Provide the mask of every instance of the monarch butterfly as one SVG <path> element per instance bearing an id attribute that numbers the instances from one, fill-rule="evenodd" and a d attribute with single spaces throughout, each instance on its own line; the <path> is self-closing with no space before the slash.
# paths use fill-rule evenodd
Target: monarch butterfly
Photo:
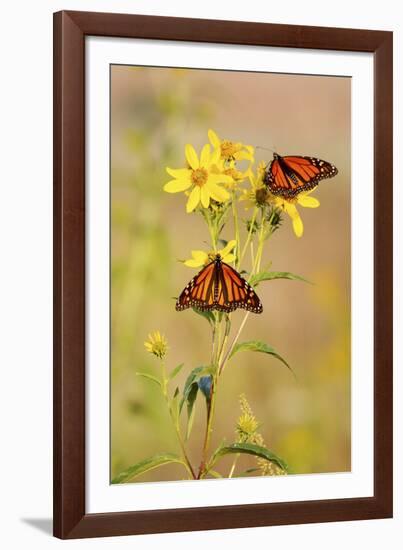
<path id="1" fill-rule="evenodd" d="M 242 308 L 254 313 L 261 313 L 263 309 L 261 302 L 251 286 L 248 283 L 237 271 L 227 264 L 223 262 L 220 255 L 216 254 L 214 260 L 204 267 L 186 286 L 177 300 L 176 305 L 176 310 L 181 311 L 190 307 L 194 307 L 200 310 L 216 310 L 226 312 L 231 312 L 238 308 Z"/>
<path id="2" fill-rule="evenodd" d="M 285 198 L 291 198 L 304 191 L 312 189 L 318 185 L 319 181 L 326 178 L 331 178 L 339 172 L 335 166 L 328 162 L 317 158 L 305 156 L 281 156 L 274 152 L 273 159 L 265 172 L 264 181 L 272 194 L 281 196 Z"/>

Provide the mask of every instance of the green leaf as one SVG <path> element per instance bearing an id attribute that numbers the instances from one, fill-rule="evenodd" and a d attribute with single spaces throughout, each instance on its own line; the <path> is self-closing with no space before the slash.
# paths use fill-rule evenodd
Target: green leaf
<path id="1" fill-rule="evenodd" d="M 298 275 L 288 272 L 278 272 L 272 271 L 268 272 L 264 271 L 256 274 L 252 276 L 249 282 L 253 287 L 257 287 L 260 282 L 269 280 L 280 279 L 297 280 L 312 284 L 311 282 L 304 278 Z"/>
<path id="2" fill-rule="evenodd" d="M 214 367 L 209 365 L 210 366 L 200 366 L 193 369 L 186 379 L 183 391 L 183 395 L 180 406 L 180 411 L 181 411 L 185 402 L 188 398 L 188 395 L 191 389 L 192 384 L 198 381 L 199 378 L 205 375 L 211 374 L 214 370 Z"/>
<path id="3" fill-rule="evenodd" d="M 185 384 L 183 390 L 183 394 L 180 406 L 180 410 L 182 410 L 182 408 L 185 402 L 186 401 L 192 385 L 196 380 L 197 375 L 203 370 L 204 366 L 200 366 L 193 369 L 188 376 L 185 382 Z"/>
<path id="4" fill-rule="evenodd" d="M 216 370 L 216 367 L 213 365 L 207 365 L 209 366 L 204 366 L 202 371 L 199 372 L 197 376 L 197 379 L 200 379 L 201 377 L 214 375 Z"/>
<path id="5" fill-rule="evenodd" d="M 179 391 L 179 390 L 178 386 L 174 393 L 171 403 L 171 411 L 173 420 L 177 425 L 179 421 L 180 408 Z"/>
<path id="6" fill-rule="evenodd" d="M 161 381 L 159 379 L 152 375 L 147 373 L 137 372 L 136 371 L 136 375 L 139 376 L 143 377 L 152 381 L 161 387 L 162 387 Z"/>
<path id="7" fill-rule="evenodd" d="M 192 308 L 195 313 L 196 313 L 207 320 L 208 321 L 210 325 L 214 325 L 215 321 L 215 319 L 214 314 L 210 311 L 203 311 L 196 308 Z"/>
<path id="8" fill-rule="evenodd" d="M 186 439 L 188 439 L 190 435 L 192 429 L 194 417 L 195 410 L 194 406 L 197 396 L 199 388 L 197 382 L 193 382 L 188 393 L 187 400 L 187 411 L 188 419 L 186 435 Z"/>
<path id="9" fill-rule="evenodd" d="M 173 463 L 177 463 L 182 464 L 186 467 L 186 466 L 182 459 L 176 455 L 170 453 L 161 454 L 155 455 L 139 462 L 131 466 L 126 470 L 117 475 L 111 482 L 113 484 L 124 483 L 148 471 L 161 466 L 165 464 Z"/>
<path id="10" fill-rule="evenodd" d="M 214 454 L 211 461 L 211 468 L 217 460 L 223 456 L 230 454 L 247 454 L 262 458 L 277 465 L 284 471 L 288 471 L 288 467 L 285 461 L 280 458 L 271 451 L 264 447 L 249 443 L 236 443 L 218 448 Z"/>
<path id="11" fill-rule="evenodd" d="M 171 380 L 181 371 L 184 365 L 184 363 L 182 363 L 175 367 L 171 373 L 169 374 L 168 379 Z"/>
<path id="12" fill-rule="evenodd" d="M 277 353 L 274 348 L 263 342 L 259 341 L 247 341 L 236 344 L 233 349 L 229 358 L 232 358 L 237 352 L 242 351 L 251 351 L 263 353 L 271 355 L 280 361 L 292 372 L 295 378 L 295 373 L 288 363 L 286 362 L 284 358 Z"/>

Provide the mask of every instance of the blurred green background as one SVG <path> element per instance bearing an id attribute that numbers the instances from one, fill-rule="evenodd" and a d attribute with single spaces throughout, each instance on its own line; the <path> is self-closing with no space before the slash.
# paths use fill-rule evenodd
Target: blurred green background
<path id="1" fill-rule="evenodd" d="M 161 188 L 169 178 L 164 167 L 183 167 L 185 143 L 192 143 L 198 151 L 207 140 L 207 129 L 212 127 L 220 137 L 277 150 L 281 154 L 311 155 L 331 161 L 340 169 L 337 178 L 323 181 L 313 193 L 322 203 L 318 209 L 299 208 L 306 232 L 297 240 L 286 216 L 282 227 L 269 242 L 264 261 L 272 261 L 272 270 L 289 271 L 303 276 L 316 284 L 280 280 L 263 283 L 258 290 L 265 309 L 261 316 L 251 315 L 242 339 L 261 339 L 274 347 L 294 368 L 298 381 L 276 359 L 256 353 L 241 353 L 226 369 L 220 383 L 212 443 L 214 448 L 225 436 L 228 442 L 236 441 L 234 429 L 239 413 L 239 394 L 245 393 L 259 422 L 267 447 L 285 459 L 295 473 L 341 472 L 350 470 L 350 78 L 123 66 L 111 67 L 111 422 L 111 478 L 136 462 L 158 452 L 178 450 L 163 398 L 154 384 L 135 375 L 136 370 L 159 375 L 157 360 L 146 352 L 143 343 L 149 332 L 158 329 L 169 339 L 168 368 L 186 363 L 178 378 L 181 388 L 189 371 L 207 361 L 210 348 L 210 326 L 192 311 L 176 312 L 174 299 L 196 272 L 176 260 L 190 258 L 190 249 L 204 249 L 209 236 L 200 216 L 186 214 L 184 194 L 168 195 Z M 204 404 L 199 396 L 189 451 L 195 463 L 199 464 L 205 421 Z M 169 464 L 138 478 L 137 482 L 182 479 L 183 469 Z M 273 154 L 257 148 L 255 159 L 269 161 Z M 233 327 L 241 323 L 242 312 L 233 313 Z M 253 459 L 241 459 L 239 465 L 254 465 Z M 228 463 L 222 462 L 221 473 L 226 474 Z"/>

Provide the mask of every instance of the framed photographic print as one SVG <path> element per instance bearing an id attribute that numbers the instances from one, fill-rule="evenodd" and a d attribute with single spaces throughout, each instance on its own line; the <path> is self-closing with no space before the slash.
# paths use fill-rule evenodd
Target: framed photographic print
<path id="1" fill-rule="evenodd" d="M 80 12 L 59 12 L 54 18 L 54 535 L 61 538 L 74 538 L 379 518 L 392 516 L 392 36 L 391 32 Z"/>

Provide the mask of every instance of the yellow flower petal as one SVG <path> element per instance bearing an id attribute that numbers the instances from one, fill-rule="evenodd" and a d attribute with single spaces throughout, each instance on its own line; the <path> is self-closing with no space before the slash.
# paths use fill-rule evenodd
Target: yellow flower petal
<path id="1" fill-rule="evenodd" d="M 202 205 L 204 208 L 208 208 L 209 207 L 210 199 L 210 194 L 207 186 L 206 185 L 200 188 L 200 196 Z"/>
<path id="2" fill-rule="evenodd" d="M 301 218 L 295 205 L 291 204 L 286 204 L 285 208 L 288 215 L 291 217 L 293 225 L 294 232 L 297 237 L 301 237 L 303 233 L 303 224 Z"/>
<path id="3" fill-rule="evenodd" d="M 316 208 L 320 206 L 320 204 L 319 200 L 313 197 L 305 195 L 300 195 L 298 198 L 298 204 L 299 204 L 304 207 L 312 208 Z"/>
<path id="4" fill-rule="evenodd" d="M 200 266 L 201 265 L 207 260 L 208 256 L 208 255 L 205 251 L 199 250 L 192 250 L 191 252 L 193 259 L 194 259 L 200 262 Z"/>
<path id="5" fill-rule="evenodd" d="M 236 245 L 236 240 L 230 240 L 225 247 L 225 248 L 220 251 L 220 255 L 223 257 L 229 255 L 229 253 L 233 250 Z"/>
<path id="6" fill-rule="evenodd" d="M 245 177 L 248 178 L 252 186 L 253 187 L 254 187 L 256 179 L 255 175 L 251 169 L 252 168 L 248 168 L 244 174 Z"/>
<path id="7" fill-rule="evenodd" d="M 279 199 L 282 203 L 282 207 L 285 212 L 293 219 L 297 216 L 299 215 L 297 209 L 294 204 L 284 199 Z"/>
<path id="8" fill-rule="evenodd" d="M 193 170 L 195 170 L 200 167 L 199 166 L 199 160 L 197 156 L 196 152 L 194 148 L 191 144 L 186 144 L 185 149 L 185 153 L 186 159 L 188 163 Z"/>
<path id="9" fill-rule="evenodd" d="M 303 225 L 302 220 L 298 214 L 298 217 L 297 217 L 292 220 L 294 232 L 297 237 L 300 238 L 303 234 Z"/>
<path id="10" fill-rule="evenodd" d="M 217 147 L 211 155 L 210 160 L 210 166 L 219 165 L 221 154 L 219 147 L 218 149 Z"/>
<path id="11" fill-rule="evenodd" d="M 184 179 L 178 179 L 172 180 L 165 184 L 163 188 L 165 192 L 171 193 L 175 193 L 183 191 L 189 188 L 191 184 L 190 177 L 188 181 Z"/>
<path id="12" fill-rule="evenodd" d="M 216 148 L 220 148 L 221 142 L 221 141 L 215 132 L 211 129 L 209 129 L 208 132 L 208 137 L 212 145 Z"/>
<path id="13" fill-rule="evenodd" d="M 191 259 L 184 261 L 184 265 L 188 266 L 186 267 L 194 268 L 202 266 L 204 264 L 200 264 L 198 261 Z"/>
<path id="14" fill-rule="evenodd" d="M 179 179 L 181 179 L 186 177 L 190 177 L 190 175 L 191 171 L 187 168 L 177 169 L 172 169 L 168 167 L 167 166 L 166 170 L 168 174 L 174 178 Z"/>
<path id="15" fill-rule="evenodd" d="M 224 256 L 222 256 L 222 260 L 226 263 L 230 263 L 234 261 L 236 257 L 235 256 L 235 255 L 231 253 Z"/>
<path id="16" fill-rule="evenodd" d="M 254 155 L 249 152 L 245 151 L 240 151 L 236 153 L 235 153 L 234 157 L 235 155 L 236 160 L 248 160 L 252 161 L 254 157 L 252 156 Z"/>
<path id="17" fill-rule="evenodd" d="M 225 174 L 215 174 L 209 173 L 208 178 L 208 184 L 213 183 L 213 184 L 224 183 L 232 183 L 234 179 L 230 176 Z"/>
<path id="18" fill-rule="evenodd" d="M 193 250 L 192 252 L 191 250 L 192 258 L 193 259 L 185 260 L 184 264 L 189 267 L 198 267 L 202 266 L 206 263 L 208 256 L 206 252 L 198 250 Z"/>
<path id="19" fill-rule="evenodd" d="M 200 157 L 200 166 L 202 167 L 209 168 L 210 164 L 210 146 L 209 144 L 205 144 L 202 149 Z"/>
<path id="20" fill-rule="evenodd" d="M 196 186 L 195 186 L 191 192 L 187 203 L 186 208 L 187 213 L 189 213 L 193 211 L 199 203 L 200 201 L 200 187 Z"/>
<path id="21" fill-rule="evenodd" d="M 215 201 L 220 202 L 224 202 L 228 200 L 230 196 L 228 192 L 224 189 L 213 183 L 209 181 L 208 186 L 209 193 L 210 195 Z"/>

